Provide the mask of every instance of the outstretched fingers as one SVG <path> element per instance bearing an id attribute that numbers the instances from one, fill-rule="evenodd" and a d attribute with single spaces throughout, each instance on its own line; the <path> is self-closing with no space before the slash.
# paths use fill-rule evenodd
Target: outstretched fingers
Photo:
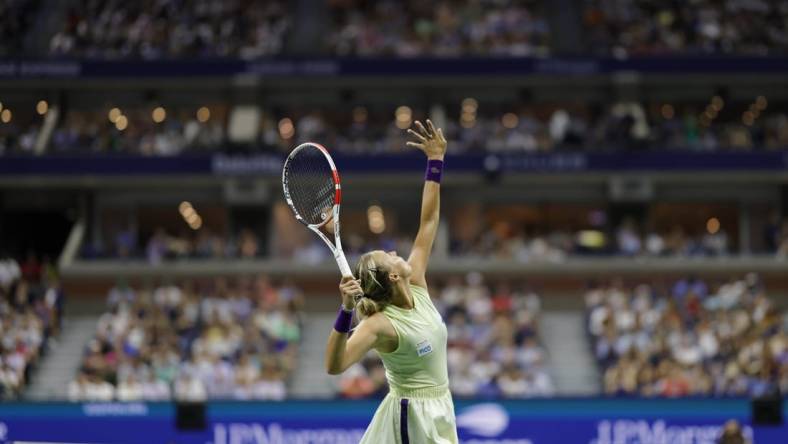
<path id="1" fill-rule="evenodd" d="M 443 129 L 439 128 L 437 130 L 437 135 L 440 141 L 445 144 L 447 142 L 442 132 L 442 130 Z"/>
<path id="2" fill-rule="evenodd" d="M 430 130 L 430 135 L 434 138 L 437 134 L 437 132 L 433 124 L 430 119 L 427 119 L 426 121 L 428 126 L 429 132 Z"/>
<path id="3" fill-rule="evenodd" d="M 421 122 L 417 120 L 415 123 L 420 132 L 424 137 L 428 139 L 432 137 L 430 133 L 424 126 Z"/>
<path id="4" fill-rule="evenodd" d="M 408 129 L 407 132 L 417 138 L 423 142 L 424 142 L 428 139 L 422 135 L 411 129 Z"/>

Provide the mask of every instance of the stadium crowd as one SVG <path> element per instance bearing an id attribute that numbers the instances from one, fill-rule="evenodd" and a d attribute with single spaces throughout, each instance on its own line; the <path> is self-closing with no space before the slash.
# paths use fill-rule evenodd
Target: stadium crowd
<path id="1" fill-rule="evenodd" d="M 143 257 L 151 264 L 157 264 L 165 261 L 183 259 L 227 259 L 232 258 L 245 259 L 256 258 L 264 255 L 258 235 L 250 228 L 242 228 L 230 236 L 222 234 L 207 227 L 197 230 L 190 230 L 184 222 L 184 229 L 174 234 L 161 227 L 157 227 L 148 237 L 140 242 L 135 231 L 128 227 L 119 229 L 113 233 L 111 238 L 102 243 L 88 243 L 83 247 L 82 256 L 90 259 L 103 258 L 128 259 Z"/>
<path id="2" fill-rule="evenodd" d="M 779 150 L 788 148 L 788 116 L 780 103 L 769 104 L 765 97 L 753 98 L 753 103 L 725 104 L 721 97 L 715 96 L 712 104 L 688 103 L 679 104 L 619 102 L 584 105 L 567 103 L 533 104 L 480 104 L 474 99 L 465 99 L 462 104 L 444 105 L 442 111 L 443 126 L 454 152 L 533 153 L 564 151 L 632 151 L 655 150 L 722 151 Z M 351 154 L 406 153 L 404 129 L 415 120 L 427 117 L 425 111 L 402 106 L 368 108 L 363 106 L 341 109 L 263 109 L 257 120 L 244 123 L 251 137 L 236 141 L 229 133 L 235 119 L 228 104 L 189 108 L 181 106 L 111 107 L 101 110 L 66 110 L 46 143 L 48 153 L 59 155 L 75 154 L 169 156 L 210 151 L 286 153 L 293 145 L 309 140 L 319 140 L 336 151 Z M 0 123 L 0 153 L 32 154 L 41 124 L 29 119 L 23 121 L 16 118 L 8 123 Z"/>
<path id="3" fill-rule="evenodd" d="M 228 58 L 256 59 L 286 54 L 289 37 L 294 34 L 310 35 L 307 26 L 326 31 L 312 34 L 315 45 L 301 45 L 298 50 L 315 55 L 374 57 L 458 57 L 462 56 L 541 57 L 556 52 L 556 40 L 569 39 L 563 46 L 574 48 L 567 52 L 622 57 L 644 55 L 780 55 L 788 51 L 788 33 L 784 24 L 788 16 L 788 7 L 779 0 L 664 2 L 649 0 L 586 0 L 577 4 L 581 32 L 568 33 L 560 27 L 572 22 L 558 19 L 559 9 L 545 7 L 535 0 L 479 0 L 471 2 L 441 1 L 395 1 L 329 0 L 326 11 L 298 24 L 294 18 L 296 6 L 284 1 L 219 0 L 134 2 L 81 0 L 69 3 L 56 26 L 35 25 L 43 13 L 40 1 L 3 0 L 0 4 L 0 53 L 7 56 L 23 54 L 41 47 L 25 40 L 31 29 L 50 37 L 47 51 L 51 56 L 109 59 Z"/>
<path id="4" fill-rule="evenodd" d="M 452 256 L 494 258 L 527 262 L 553 262 L 560 261 L 571 255 L 606 255 L 652 257 L 681 257 L 722 256 L 731 253 L 727 234 L 721 229 L 715 233 L 689 234 L 679 225 L 675 225 L 668 231 L 647 230 L 644 234 L 632 220 L 627 220 L 609 234 L 605 228 L 592 228 L 580 230 L 541 230 L 503 220 L 492 224 L 470 237 L 464 236 L 457 233 L 450 237 L 450 252 Z"/>
<path id="5" fill-rule="evenodd" d="M 264 274 L 256 277 L 233 279 L 217 278 L 211 282 L 162 283 L 158 285 L 135 288 L 122 281 L 110 290 L 108 297 L 108 311 L 99 318 L 95 336 L 86 347 L 80 371 L 67 390 L 71 400 L 147 400 L 264 399 L 281 400 L 287 395 L 287 377 L 295 367 L 301 332 L 300 307 L 302 303 L 301 290 L 288 283 L 274 285 Z"/>
<path id="6" fill-rule="evenodd" d="M 428 56 L 447 57 L 470 56 L 494 56 L 517 57 L 545 55 L 549 53 L 549 26 L 546 18 L 539 8 L 539 2 L 518 0 L 482 0 L 474 2 L 388 1 L 368 2 L 357 0 L 332 0 L 330 4 L 332 17 L 331 32 L 327 40 L 330 53 L 340 56 L 386 56 L 405 57 Z"/>
<path id="7" fill-rule="evenodd" d="M 64 298 L 58 282 L 57 273 L 51 263 L 47 261 L 40 262 L 32 252 L 21 264 L 11 257 L 0 257 L 0 399 L 14 399 L 18 397 L 29 382 L 31 370 L 53 342 L 59 331 Z"/>
<path id="8" fill-rule="evenodd" d="M 291 22 L 287 1 L 219 0 L 162 0 L 151 2 L 137 2 L 80 0 L 70 7 L 64 21 L 51 39 L 49 47 L 50 55 L 105 59 L 124 59 L 207 58 L 234 57 L 251 59 L 274 55 L 282 52 Z"/>
<path id="9" fill-rule="evenodd" d="M 12 111 L 7 104 L 0 103 L 0 156 L 9 155 L 32 155 L 35 151 L 41 128 L 41 117 L 37 115 L 33 116 L 34 111 L 32 106 L 25 110 L 20 110 L 16 107 Z M 7 112 L 8 121 L 3 120 L 3 112 Z"/>
<path id="10" fill-rule="evenodd" d="M 507 282 L 500 282 L 494 285 L 487 283 L 482 275 L 474 272 L 464 278 L 452 278 L 441 287 L 432 287 L 433 301 L 445 320 L 448 331 L 448 361 L 450 388 L 456 397 L 491 397 L 520 398 L 550 396 L 555 391 L 546 364 L 546 352 L 539 340 L 539 318 L 541 303 L 539 296 L 526 287 L 513 286 Z M 338 392 L 342 397 L 357 398 L 383 395 L 387 392 L 384 367 L 378 356 L 371 352 L 362 362 L 354 365 L 344 373 L 339 382 Z"/>
<path id="11" fill-rule="evenodd" d="M 617 279 L 603 285 L 593 285 L 585 294 L 589 334 L 595 356 L 604 370 L 603 383 L 604 392 L 609 395 L 678 397 L 683 396 L 760 396 L 788 390 L 788 334 L 785 317 L 767 295 L 759 277 L 753 273 L 741 278 L 735 278 L 714 287 L 702 279 L 691 277 L 679 280 L 667 291 L 661 292 L 644 283 L 630 289 Z"/>
<path id="12" fill-rule="evenodd" d="M 774 55 L 788 53 L 788 31 L 785 26 L 788 15 L 788 6 L 780 0 L 755 0 L 751 1 L 725 0 L 720 1 L 698 0 L 687 2 L 670 2 L 646 0 L 637 1 L 623 0 L 586 0 L 584 14 L 585 36 L 589 52 L 604 55 L 626 56 L 630 55 L 701 54 Z"/>
<path id="13" fill-rule="evenodd" d="M 70 111 L 61 120 L 51 137 L 49 151 L 53 154 L 64 154 L 87 153 L 110 155 L 115 154 L 133 154 L 145 156 L 171 156 L 181 154 L 188 149 L 193 152 L 221 149 L 225 138 L 225 127 L 215 116 L 212 120 L 210 108 L 201 108 L 196 112 L 187 109 L 150 107 L 151 109 L 133 108 L 122 111 L 117 107 L 103 112 L 95 111 Z"/>

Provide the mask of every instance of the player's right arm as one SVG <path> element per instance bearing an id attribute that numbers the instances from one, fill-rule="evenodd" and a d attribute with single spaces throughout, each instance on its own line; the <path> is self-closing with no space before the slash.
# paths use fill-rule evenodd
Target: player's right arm
<path id="1" fill-rule="evenodd" d="M 325 362 L 326 371 L 333 375 L 340 374 L 355 363 L 360 361 L 369 351 L 376 346 L 381 336 L 381 316 L 371 316 L 363 321 L 356 327 L 351 337 L 348 333 L 342 333 L 333 328 L 329 336 L 326 349 Z M 343 301 L 343 308 L 348 311 L 352 310 L 355 304 L 353 296 L 363 292 L 359 284 L 353 277 L 345 276 L 339 286 Z"/>

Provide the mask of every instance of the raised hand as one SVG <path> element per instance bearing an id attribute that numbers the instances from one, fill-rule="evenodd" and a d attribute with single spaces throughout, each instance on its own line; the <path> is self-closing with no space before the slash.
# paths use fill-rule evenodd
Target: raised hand
<path id="1" fill-rule="evenodd" d="M 427 124 L 426 128 L 420 121 L 415 121 L 415 126 L 418 131 L 411 129 L 407 130 L 409 134 L 415 137 L 418 141 L 409 141 L 405 144 L 419 149 L 425 153 L 429 159 L 436 159 L 443 160 L 447 147 L 447 142 L 440 128 L 436 129 L 431 121 L 427 118 L 426 122 Z"/>
<path id="2" fill-rule="evenodd" d="M 346 310 L 352 310 L 355 305 L 355 297 L 363 293 L 359 280 L 357 280 L 351 276 L 343 276 L 339 285 L 339 288 L 342 299 L 342 304 Z"/>

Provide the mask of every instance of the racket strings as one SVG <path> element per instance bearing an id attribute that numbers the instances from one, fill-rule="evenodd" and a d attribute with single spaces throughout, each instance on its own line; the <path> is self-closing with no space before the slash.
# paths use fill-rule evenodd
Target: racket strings
<path id="1" fill-rule="evenodd" d="M 331 210 L 334 204 L 335 192 L 335 187 L 332 170 L 325 156 L 316 147 L 308 147 L 301 150 L 290 159 L 286 176 L 288 190 L 295 210 L 308 224 L 320 224 L 331 216 Z"/>

